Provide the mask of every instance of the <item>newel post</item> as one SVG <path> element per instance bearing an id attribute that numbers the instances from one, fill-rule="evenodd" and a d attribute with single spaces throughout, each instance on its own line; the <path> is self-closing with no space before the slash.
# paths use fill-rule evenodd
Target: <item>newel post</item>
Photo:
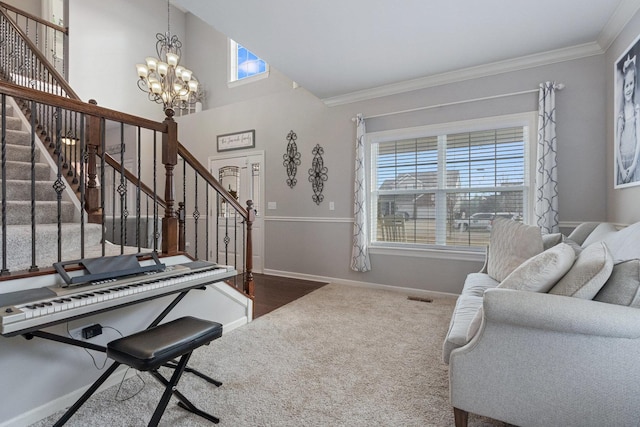
<path id="1" fill-rule="evenodd" d="M 247 231 L 246 240 L 246 272 L 244 288 L 244 292 L 252 298 L 254 298 L 254 282 L 252 270 L 253 266 L 252 233 L 252 226 L 255 219 L 255 211 L 253 207 L 253 200 L 247 200 L 247 216 L 246 227 Z"/>
<path id="2" fill-rule="evenodd" d="M 165 110 L 166 117 L 164 121 L 167 126 L 167 132 L 162 134 L 162 163 L 164 164 L 166 172 L 165 187 L 165 200 L 166 204 L 165 213 L 162 223 L 162 253 L 166 255 L 172 255 L 178 253 L 178 218 L 174 206 L 175 202 L 174 175 L 173 171 L 177 163 L 178 142 L 177 135 L 177 124 L 173 119 L 174 111 L 170 109 Z"/>
<path id="3" fill-rule="evenodd" d="M 88 221 L 92 223 L 102 223 L 102 214 L 100 202 L 100 191 L 97 185 L 96 176 L 97 178 L 97 157 L 100 153 L 101 140 L 100 117 L 88 115 L 87 124 L 87 144 L 86 148 L 87 152 L 87 181 L 85 184 L 85 206 L 88 216 Z M 88 102 L 93 105 L 97 105 L 96 101 L 92 99 Z"/>

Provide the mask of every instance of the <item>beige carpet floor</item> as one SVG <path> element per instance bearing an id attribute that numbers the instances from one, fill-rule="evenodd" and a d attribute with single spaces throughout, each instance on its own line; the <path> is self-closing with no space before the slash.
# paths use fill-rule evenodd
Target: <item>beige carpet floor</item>
<path id="1" fill-rule="evenodd" d="M 453 416 L 448 401 L 448 366 L 441 361 L 441 347 L 455 301 L 453 297 L 435 296 L 432 303 L 409 300 L 405 293 L 366 289 L 330 284 L 250 323 L 195 351 L 189 365 L 224 382 L 219 389 L 190 374 L 184 374 L 179 387 L 197 406 L 221 418 L 220 426 L 453 426 Z M 163 389 L 148 374 L 141 374 L 144 383 L 137 377 L 127 379 L 119 393 L 115 386 L 96 395 L 68 422 L 66 426 L 144 426 L 148 422 Z M 161 422 L 161 426 L 207 426 L 212 424 L 177 407 L 173 398 Z M 499 422 L 471 415 L 469 426 L 504 426 Z M 38 427 L 51 425 L 63 412 L 34 424 Z"/>

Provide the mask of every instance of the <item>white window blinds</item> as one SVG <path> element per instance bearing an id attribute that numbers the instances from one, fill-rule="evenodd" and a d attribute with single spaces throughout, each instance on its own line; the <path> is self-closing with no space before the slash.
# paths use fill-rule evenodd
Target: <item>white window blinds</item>
<path id="1" fill-rule="evenodd" d="M 525 125 L 486 130 L 432 135 L 416 138 L 392 140 L 371 143 L 371 229 L 372 242 L 414 245 L 483 246 L 487 244 L 493 218 L 499 216 L 522 220 L 527 202 L 527 172 L 526 157 L 528 129 Z"/>

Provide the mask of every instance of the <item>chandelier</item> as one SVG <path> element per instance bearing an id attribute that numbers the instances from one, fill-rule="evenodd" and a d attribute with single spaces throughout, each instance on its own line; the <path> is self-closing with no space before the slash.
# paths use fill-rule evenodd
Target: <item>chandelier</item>
<path id="1" fill-rule="evenodd" d="M 165 34 L 157 33 L 156 52 L 158 57 L 147 57 L 144 64 L 135 64 L 139 78 L 137 83 L 139 88 L 148 95 L 148 99 L 163 105 L 163 109 L 167 115 L 173 115 L 176 109 L 184 109 L 195 104 L 198 100 L 198 82 L 191 70 L 179 65 L 182 44 L 176 35 L 171 35 L 170 28 L 170 4 L 167 0 L 167 13 L 168 19 L 167 30 Z"/>

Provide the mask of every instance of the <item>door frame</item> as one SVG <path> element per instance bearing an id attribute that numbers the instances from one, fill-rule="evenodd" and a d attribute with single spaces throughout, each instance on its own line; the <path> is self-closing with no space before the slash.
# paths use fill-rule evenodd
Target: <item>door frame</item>
<path id="1" fill-rule="evenodd" d="M 209 171 L 213 176 L 212 169 L 212 163 L 228 159 L 247 159 L 247 165 L 249 157 L 259 157 L 260 169 L 260 182 L 259 186 L 260 200 L 256 203 L 254 200 L 254 207 L 258 213 L 253 224 L 252 234 L 254 246 L 254 254 L 255 252 L 255 242 L 259 242 L 259 253 L 262 259 L 261 265 L 259 269 L 253 269 L 253 273 L 263 273 L 265 266 L 265 234 L 264 230 L 265 194 L 265 150 L 250 150 L 252 151 L 235 152 L 227 154 L 220 154 L 209 156 L 207 166 Z M 261 234 L 256 236 L 256 230 Z M 218 177 L 214 175 L 214 179 L 218 180 Z"/>

